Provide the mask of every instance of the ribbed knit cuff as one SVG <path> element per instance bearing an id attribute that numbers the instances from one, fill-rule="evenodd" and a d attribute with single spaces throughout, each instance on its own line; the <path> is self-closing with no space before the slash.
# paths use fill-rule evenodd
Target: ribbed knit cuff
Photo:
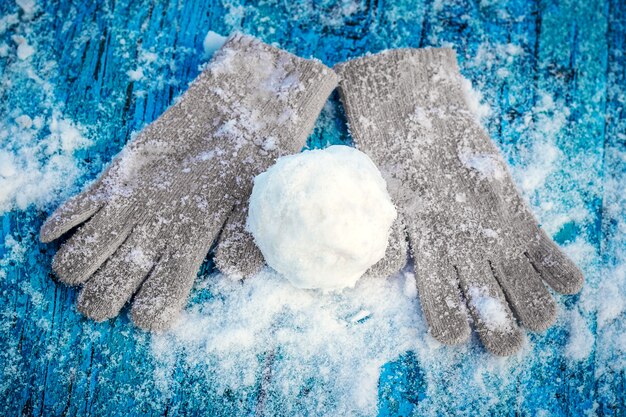
<path id="1" fill-rule="evenodd" d="M 237 33 L 230 36 L 221 49 L 217 51 L 212 60 L 204 71 L 189 88 L 199 88 L 211 103 L 214 110 L 222 114 L 225 119 L 239 120 L 239 129 L 243 128 L 253 142 L 265 148 L 276 147 L 287 153 L 297 152 L 302 148 L 327 98 L 337 85 L 338 77 L 335 72 L 317 60 L 301 58 L 288 52 L 262 42 L 253 37 Z"/>
<path id="2" fill-rule="evenodd" d="M 455 100 L 462 99 L 460 87 L 461 76 L 459 71 L 455 50 L 448 48 L 431 48 L 419 49 L 407 48 L 383 51 L 379 53 L 358 58 L 336 65 L 334 69 L 340 77 L 340 87 L 346 96 L 361 100 L 366 100 L 374 97 L 384 100 L 387 96 L 405 95 L 417 92 L 431 92 L 435 90 L 447 100 Z M 420 105 L 426 103 L 414 103 Z"/>
<path id="3" fill-rule="evenodd" d="M 397 49 L 366 56 L 336 65 L 334 68 L 340 77 L 339 90 L 355 144 L 363 149 L 368 150 L 390 140 L 387 136 L 397 136 L 408 137 L 407 122 L 423 114 L 434 111 L 443 116 L 448 115 L 454 116 L 456 112 L 467 108 L 461 86 L 461 77 L 457 63 L 455 50 L 447 48 Z"/>

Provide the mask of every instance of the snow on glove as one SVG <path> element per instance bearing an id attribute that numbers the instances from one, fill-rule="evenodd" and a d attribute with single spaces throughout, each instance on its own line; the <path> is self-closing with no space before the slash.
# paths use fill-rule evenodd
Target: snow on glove
<path id="1" fill-rule="evenodd" d="M 539 226 L 517 191 L 504 161 L 493 142 L 475 120 L 465 101 L 455 53 L 449 49 L 404 49 L 384 52 L 338 65 L 335 69 L 341 77 L 340 92 L 355 144 L 379 165 L 404 223 L 415 264 L 420 301 L 432 335 L 444 344 L 455 344 L 466 340 L 470 332 L 467 315 L 468 309 L 483 345 L 496 355 L 510 355 L 522 346 L 523 336 L 513 314 L 526 329 L 542 331 L 554 323 L 557 305 L 542 281 L 546 282 L 556 291 L 566 294 L 578 293 L 583 283 L 583 275 Z"/>
<path id="2" fill-rule="evenodd" d="M 88 317 L 101 321 L 116 316 L 127 301 L 134 295 L 131 313 L 133 322 L 142 328 L 155 330 L 167 328 L 183 308 L 200 265 L 230 215 L 230 221 L 221 238 L 231 241 L 240 236 L 253 177 L 267 168 L 279 156 L 300 151 L 325 101 L 337 82 L 337 76 L 320 62 L 302 59 L 245 35 L 236 34 L 217 52 L 212 61 L 190 86 L 187 92 L 157 120 L 146 127 L 126 147 L 92 186 L 57 209 L 41 228 L 41 241 L 49 242 L 80 225 L 68 241 L 61 246 L 53 261 L 53 269 L 60 280 L 71 285 L 84 284 L 78 298 L 78 309 Z M 255 246 L 243 256 L 260 256 Z"/>

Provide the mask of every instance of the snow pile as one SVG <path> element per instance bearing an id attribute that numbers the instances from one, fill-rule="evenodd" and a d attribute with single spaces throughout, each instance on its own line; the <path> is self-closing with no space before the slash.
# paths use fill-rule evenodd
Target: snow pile
<path id="1" fill-rule="evenodd" d="M 171 332 L 153 337 L 151 347 L 157 362 L 156 376 L 159 388 L 166 397 L 172 393 L 170 374 L 181 366 L 177 359 L 182 359 L 188 379 L 200 381 L 221 397 L 229 392 L 244 392 L 262 387 L 256 399 L 258 415 L 273 415 L 272 410 L 280 410 L 286 415 L 304 415 L 316 410 L 315 415 L 372 415 L 376 414 L 380 368 L 406 351 L 417 348 L 419 323 L 416 319 L 417 304 L 412 291 L 406 292 L 404 288 L 415 288 L 415 277 L 408 273 L 400 273 L 388 279 L 365 277 L 352 288 L 339 293 L 321 293 L 297 289 L 268 268 L 240 284 L 221 274 L 208 277 L 199 292 L 209 290 L 215 297 L 186 311 L 182 319 Z"/>
<path id="2" fill-rule="evenodd" d="M 397 214 L 386 189 L 386 183 L 369 157 L 357 150 L 346 146 L 332 146 L 323 150 L 314 150 L 280 158 L 275 165 L 255 178 L 249 209 L 248 227 L 269 265 L 284 276 L 296 287 L 335 290 L 353 286 L 365 271 L 384 256 L 392 224 Z"/>
<path id="3" fill-rule="evenodd" d="M 496 298 L 489 296 L 487 288 L 483 288 L 471 287 L 469 290 L 469 295 L 471 299 L 471 303 L 480 318 L 487 328 L 493 331 L 497 330 L 501 330 L 505 331 L 510 329 L 509 323 L 506 310 L 503 304 Z"/>
<path id="4" fill-rule="evenodd" d="M 41 207 L 55 198 L 55 194 L 70 187 L 81 173 L 74 157 L 74 152 L 91 144 L 83 135 L 78 127 L 71 121 L 55 115 L 44 126 L 44 119 L 37 117 L 33 119 L 26 115 L 20 115 L 14 119 L 14 124 L 0 126 L 0 192 L 0 213 L 16 208 L 23 210 L 31 204 Z M 38 139 L 41 130 L 48 131 L 42 139 Z"/>
<path id="5" fill-rule="evenodd" d="M 3 38 L 12 41 L 14 48 L 7 42 L 0 43 L 0 57 L 12 56 L 6 62 L 0 84 L 5 92 L 0 114 L 0 214 L 16 209 L 24 210 L 32 205 L 39 209 L 68 196 L 77 180 L 84 172 L 78 153 L 93 143 L 86 136 L 87 129 L 65 115 L 63 102 L 56 97 L 55 88 L 47 79 L 55 72 L 55 62 L 49 59 L 50 48 L 36 48 L 44 40 L 33 35 L 27 24 L 39 8 L 33 0 L 18 0 L 16 4 L 21 12 L 0 18 L 0 36 L 6 31 L 10 32 Z"/>

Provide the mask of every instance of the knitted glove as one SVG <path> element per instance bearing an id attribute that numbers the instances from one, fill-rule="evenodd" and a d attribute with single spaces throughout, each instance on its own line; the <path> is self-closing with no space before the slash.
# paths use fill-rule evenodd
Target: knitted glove
<path id="1" fill-rule="evenodd" d="M 539 226 L 517 191 L 503 159 L 493 143 L 471 114 L 465 101 L 455 54 L 451 49 L 404 49 L 385 52 L 340 64 L 335 69 L 341 77 L 340 92 L 354 141 L 357 147 L 369 155 L 382 171 L 405 227 L 415 264 L 420 301 L 432 335 L 442 343 L 453 344 L 465 341 L 470 333 L 467 310 L 485 347 L 497 355 L 510 355 L 521 347 L 523 336 L 516 319 L 531 331 L 542 331 L 554 323 L 557 305 L 542 281 L 561 293 L 570 294 L 578 292 L 583 283 L 583 275 Z"/>
<path id="2" fill-rule="evenodd" d="M 284 154 L 297 152 L 302 148 L 325 101 L 336 85 L 336 74 L 319 62 L 299 58 L 248 36 L 236 34 L 217 52 L 207 69 L 198 76 L 184 95 L 157 120 L 145 128 L 115 159 L 94 184 L 56 210 L 41 228 L 41 241 L 49 242 L 80 225 L 69 240 L 61 246 L 53 261 L 53 269 L 60 280 L 71 285 L 83 285 L 78 300 L 78 309 L 88 317 L 101 321 L 116 316 L 127 301 L 134 296 L 131 314 L 133 322 L 144 329 L 163 329 L 171 324 L 185 304 L 199 267 L 229 216 L 231 220 L 222 237 L 223 243 L 239 238 L 253 176 L 263 171 L 278 157 Z M 221 263 L 236 262 L 226 243 L 220 253 Z M 250 253 L 252 264 L 263 263 L 254 245 Z"/>

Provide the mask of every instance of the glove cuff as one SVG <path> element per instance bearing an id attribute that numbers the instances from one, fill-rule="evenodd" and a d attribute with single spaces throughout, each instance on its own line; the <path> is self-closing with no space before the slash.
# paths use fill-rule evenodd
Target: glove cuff
<path id="1" fill-rule="evenodd" d="M 267 152 L 277 151 L 281 154 L 301 151 L 327 98 L 337 85 L 338 77 L 333 71 L 318 60 L 301 58 L 288 52 L 262 42 L 256 38 L 235 32 L 216 53 L 207 67 L 189 89 L 199 89 L 213 109 L 226 123 L 215 134 L 227 133 L 232 126 L 237 140 L 250 140 Z"/>
<path id="2" fill-rule="evenodd" d="M 422 49 L 406 48 L 404 49 L 389 50 L 355 59 L 337 65 L 333 68 L 340 76 L 340 87 L 347 98 L 389 101 L 393 101 L 402 96 L 409 96 L 414 98 L 414 104 L 432 107 L 435 102 L 438 106 L 450 104 L 454 105 L 464 101 L 461 86 L 462 77 L 458 68 L 456 52 L 449 48 L 428 48 Z"/>
<path id="3" fill-rule="evenodd" d="M 337 65 L 333 68 L 340 76 L 339 91 L 350 126 L 350 130 L 357 146 L 371 153 L 384 152 L 379 149 L 373 152 L 382 143 L 393 143 L 397 140 L 392 137 L 400 137 L 407 141 L 411 140 L 408 124 L 412 121 L 421 121 L 425 114 L 433 111 L 442 116 L 449 115 L 457 115 L 468 110 L 461 87 L 462 76 L 459 71 L 455 50 L 447 48 L 429 48 L 427 49 L 401 49 L 384 51 L 380 53 L 359 58 Z"/>

